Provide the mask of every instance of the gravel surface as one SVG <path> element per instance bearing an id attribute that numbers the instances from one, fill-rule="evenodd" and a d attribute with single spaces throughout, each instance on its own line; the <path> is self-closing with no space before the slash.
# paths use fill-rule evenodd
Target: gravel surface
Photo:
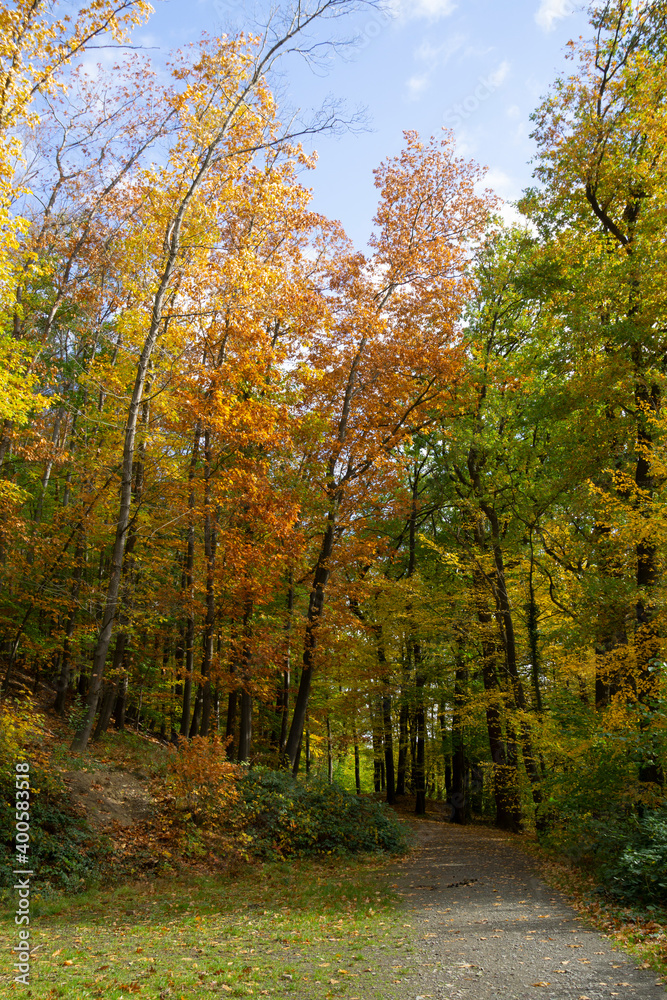
<path id="1" fill-rule="evenodd" d="M 534 862 L 512 843 L 512 837 L 492 829 L 456 826 L 440 821 L 413 821 L 419 849 L 392 870 L 392 881 L 402 897 L 419 944 L 418 975 L 404 987 L 404 1000 L 435 998 L 478 1000 L 599 1000 L 614 997 L 630 1000 L 665 1000 L 666 994 L 653 971 L 638 968 L 632 958 L 613 950 L 607 938 L 583 926 L 581 919 L 558 893 L 548 888 L 538 876 Z"/>

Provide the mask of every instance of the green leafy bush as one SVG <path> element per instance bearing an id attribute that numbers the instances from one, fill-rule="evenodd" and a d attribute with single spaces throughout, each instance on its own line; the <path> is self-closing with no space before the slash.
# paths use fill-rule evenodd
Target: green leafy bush
<path id="1" fill-rule="evenodd" d="M 29 780 L 30 843 L 27 866 L 36 873 L 31 882 L 34 889 L 43 894 L 53 890 L 79 891 L 101 876 L 111 857 L 111 847 L 107 840 L 96 835 L 85 822 L 63 805 L 64 788 L 61 780 L 53 774 L 41 745 L 43 718 L 36 710 L 30 698 L 25 698 L 19 703 L 0 704 L 0 888 L 9 888 L 14 882 L 13 870 L 24 865 L 18 862 L 14 844 L 16 792 L 15 779 L 17 761 L 30 761 Z"/>
<path id="2" fill-rule="evenodd" d="M 31 803 L 29 867 L 36 873 L 32 883 L 42 895 L 50 890 L 80 891 L 88 887 L 103 875 L 111 859 L 112 851 L 108 840 L 95 834 L 83 820 L 62 809 L 40 792 Z M 3 874 L 0 878 L 0 886 L 11 887 L 13 877 L 11 872 L 16 866 L 11 837 L 13 809 L 7 801 L 8 797 L 3 791 L 0 812 L 0 825 L 7 834 L 0 843 L 0 864 Z"/>
<path id="3" fill-rule="evenodd" d="M 288 855 L 345 854 L 364 852 L 383 852 L 398 853 L 406 850 L 406 839 L 402 828 L 385 806 L 370 799 L 350 793 L 335 784 L 329 784 L 316 779 L 300 782 L 287 773 L 253 768 L 240 781 L 238 787 L 241 798 L 241 809 L 245 831 L 250 838 L 251 852 L 267 858 L 283 857 Z"/>
<path id="4" fill-rule="evenodd" d="M 655 811 L 626 823 L 626 842 L 614 862 L 606 867 L 604 871 L 606 889 L 619 898 L 632 902 L 667 903 L 667 812 Z"/>

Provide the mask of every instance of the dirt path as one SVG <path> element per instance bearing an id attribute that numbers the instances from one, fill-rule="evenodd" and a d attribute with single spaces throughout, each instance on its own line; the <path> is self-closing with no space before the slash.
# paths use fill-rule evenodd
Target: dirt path
<path id="1" fill-rule="evenodd" d="M 541 881 L 530 858 L 516 850 L 504 834 L 487 828 L 459 828 L 445 822 L 415 820 L 419 849 L 391 872 L 418 938 L 420 972 L 405 1000 L 428 998 L 479 1000 L 596 1000 L 617 996 L 623 1000 L 664 1000 L 667 995 L 651 970 L 638 969 L 632 959 L 613 949 L 603 935 L 585 928 L 573 909 Z"/>
<path id="2" fill-rule="evenodd" d="M 148 818 L 151 810 L 151 801 L 147 777 L 121 771 L 71 771 L 63 775 L 71 803 L 83 814 L 91 825 L 103 829 L 114 822 L 125 828 Z"/>

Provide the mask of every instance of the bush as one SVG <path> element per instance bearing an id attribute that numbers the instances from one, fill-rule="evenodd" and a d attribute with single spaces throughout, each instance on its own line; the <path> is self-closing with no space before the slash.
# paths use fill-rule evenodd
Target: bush
<path id="1" fill-rule="evenodd" d="M 10 887 L 15 879 L 11 873 L 17 866 L 13 840 L 15 825 L 15 768 L 18 761 L 30 761 L 30 828 L 29 867 L 35 872 L 32 886 L 41 893 L 61 889 L 71 892 L 83 889 L 101 876 L 111 857 L 111 847 L 107 840 L 94 834 L 85 822 L 61 804 L 64 790 L 61 780 L 49 772 L 49 762 L 39 744 L 43 729 L 43 718 L 37 713 L 31 700 L 27 698 L 19 703 L 3 703 L 0 707 L 0 831 L 0 887 Z"/>
<path id="2" fill-rule="evenodd" d="M 35 742 L 42 736 L 44 718 L 36 711 L 31 697 L 26 697 L 20 702 L 0 702 L 0 780 L 11 783 L 13 789 L 16 762 L 25 760 L 29 756 L 28 745 Z"/>
<path id="3" fill-rule="evenodd" d="M 606 815 L 580 814 L 574 812 L 559 815 L 557 821 L 547 834 L 540 834 L 540 840 L 543 845 L 591 871 L 603 892 L 623 902 L 642 905 L 650 903 L 667 904 L 667 811 L 638 806 L 636 810 L 610 810 Z"/>
<path id="4" fill-rule="evenodd" d="M 314 778 L 301 783 L 287 773 L 254 768 L 243 777 L 238 786 L 242 802 L 243 827 L 250 839 L 250 851 L 264 858 L 284 857 L 288 855 L 345 854 L 380 851 L 396 853 L 406 850 L 406 838 L 401 826 L 383 804 L 348 792 L 336 784 L 330 785 Z"/>
<path id="5" fill-rule="evenodd" d="M 196 736 L 190 740 L 180 736 L 177 749 L 172 747 L 162 798 L 163 806 L 169 803 L 169 810 L 172 815 L 184 822 L 191 821 L 196 826 L 211 828 L 220 825 L 224 825 L 238 801 L 237 781 L 243 769 L 228 761 L 226 753 L 227 742 L 216 736 L 211 739 Z"/>
<path id="6" fill-rule="evenodd" d="M 48 894 L 50 890 L 63 890 L 71 893 L 85 890 L 104 876 L 108 870 L 112 857 L 112 848 L 108 840 L 94 833 L 86 822 L 52 803 L 44 795 L 38 795 L 31 805 L 30 842 L 30 867 L 35 873 L 32 883 L 41 894 Z M 11 841 L 11 826 L 7 825 L 9 836 L 0 846 L 0 859 L 5 874 L 0 883 L 5 888 L 12 886 L 13 878 L 10 871 L 16 866 Z M 3 795 L 3 808 L 7 807 Z"/>
<path id="7" fill-rule="evenodd" d="M 626 824 L 626 844 L 614 862 L 604 868 L 605 888 L 613 895 L 628 902 L 635 902 L 667 904 L 667 813 L 655 810 Z"/>

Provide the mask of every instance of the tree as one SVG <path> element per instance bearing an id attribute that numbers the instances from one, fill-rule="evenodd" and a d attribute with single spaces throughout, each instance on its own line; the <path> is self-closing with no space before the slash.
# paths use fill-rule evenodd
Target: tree
<path id="1" fill-rule="evenodd" d="M 325 512 L 312 578 L 305 631 L 303 667 L 285 754 L 294 768 L 302 736 L 316 659 L 317 637 L 337 538 L 353 520 L 360 490 L 379 489 L 394 447 L 430 419 L 434 409 L 446 399 L 460 361 L 455 323 L 468 285 L 464 274 L 467 246 L 481 233 L 489 211 L 490 197 L 474 193 L 481 172 L 474 164 L 455 158 L 452 135 L 423 144 L 415 133 L 406 133 L 406 148 L 400 156 L 383 164 L 375 173 L 381 200 L 375 220 L 378 230 L 370 242 L 375 254 L 367 261 L 361 254 L 346 253 L 331 276 L 331 289 L 335 293 L 330 318 L 311 351 L 311 366 L 319 375 L 305 384 L 305 406 L 326 418 L 326 433 L 309 457 L 308 474 L 317 475 Z"/>
<path id="2" fill-rule="evenodd" d="M 595 257 L 599 273 L 577 311 L 586 310 L 586 336 L 590 339 L 592 314 L 596 339 L 625 383 L 625 393 L 604 400 L 610 421 L 620 414 L 634 423 L 635 444 L 617 465 L 612 488 L 630 515 L 635 542 L 635 618 L 633 639 L 636 668 L 632 681 L 641 702 L 655 707 L 660 639 L 655 591 L 659 581 L 659 539 L 662 528 L 655 521 L 655 496 L 665 480 L 655 454 L 661 438 L 664 341 L 664 308 L 654 289 L 657 276 L 665 270 L 661 236 L 665 218 L 665 61 L 667 50 L 667 25 L 663 3 L 630 4 L 627 0 L 611 0 L 589 8 L 595 40 L 573 46 L 572 57 L 578 56 L 578 74 L 559 82 L 535 115 L 540 162 L 536 173 L 546 186 L 542 195 L 532 197 L 535 218 L 568 220 L 556 240 L 577 241 L 581 253 Z M 646 781 L 662 781 L 661 769 L 649 752 L 642 771 Z M 625 632 L 618 621 L 611 631 L 620 636 Z M 599 639 L 612 652 L 607 636 Z"/>

